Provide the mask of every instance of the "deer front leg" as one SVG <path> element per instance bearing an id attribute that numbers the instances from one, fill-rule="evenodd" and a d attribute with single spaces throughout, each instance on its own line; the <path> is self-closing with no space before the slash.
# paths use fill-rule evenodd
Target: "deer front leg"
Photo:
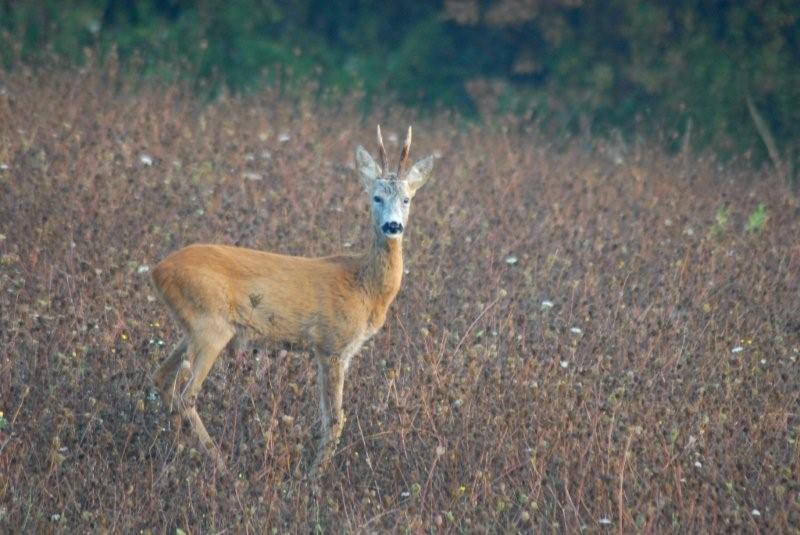
<path id="1" fill-rule="evenodd" d="M 339 356 L 319 356 L 317 360 L 318 370 L 318 385 L 320 393 L 321 427 L 321 436 L 319 448 L 314 462 L 311 469 L 311 475 L 315 478 L 320 476 L 330 463 L 343 430 L 345 417 L 342 405 L 345 364 Z"/>

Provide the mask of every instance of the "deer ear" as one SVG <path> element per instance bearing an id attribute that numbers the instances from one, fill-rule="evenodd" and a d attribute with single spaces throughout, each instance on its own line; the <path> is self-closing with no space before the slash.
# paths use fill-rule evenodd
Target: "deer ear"
<path id="1" fill-rule="evenodd" d="M 408 172 L 405 179 L 412 193 L 415 193 L 426 181 L 432 173 L 434 161 L 434 156 L 431 155 L 415 163 L 413 167 Z"/>
<path id="2" fill-rule="evenodd" d="M 380 169 L 374 160 L 364 147 L 359 145 L 356 150 L 356 166 L 365 189 L 369 189 L 373 181 L 379 179 L 381 174 Z"/>

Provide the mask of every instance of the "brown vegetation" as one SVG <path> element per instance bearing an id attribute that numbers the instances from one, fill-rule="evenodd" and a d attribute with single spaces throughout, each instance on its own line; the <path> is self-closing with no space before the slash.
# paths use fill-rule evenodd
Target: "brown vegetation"
<path id="1" fill-rule="evenodd" d="M 331 111 L 269 94 L 203 103 L 177 87 L 131 87 L 115 78 L 92 71 L 0 76 L 0 165 L 0 337 L 0 527 L 14 531 L 215 532 L 395 531 L 591 531 L 787 531 L 800 525 L 800 424 L 798 398 L 800 343 L 800 204 L 788 187 L 763 173 L 721 166 L 708 157 L 668 156 L 642 142 L 611 158 L 585 140 L 556 144 L 511 119 L 466 127 L 453 117 L 413 118 L 399 110 L 361 119 L 353 102 Z M 294 254 L 323 255 L 365 247 L 367 203 L 351 165 L 354 146 L 372 141 L 375 122 L 387 125 L 415 124 L 417 154 L 440 152 L 434 177 L 413 207 L 405 248 L 408 273 L 384 328 L 353 361 L 344 397 L 348 420 L 322 496 L 313 496 L 302 477 L 314 452 L 317 409 L 314 369 L 306 354 L 251 347 L 216 363 L 202 394 L 204 420 L 226 454 L 232 474 L 221 476 L 197 449 L 191 432 L 176 433 L 151 385 L 151 376 L 180 335 L 150 287 L 148 269 L 171 250 L 195 241 L 237 244 Z M 747 221 L 759 203 L 767 205 L 767 222 Z M 399 149 L 396 137 L 384 132 L 389 151 Z"/>

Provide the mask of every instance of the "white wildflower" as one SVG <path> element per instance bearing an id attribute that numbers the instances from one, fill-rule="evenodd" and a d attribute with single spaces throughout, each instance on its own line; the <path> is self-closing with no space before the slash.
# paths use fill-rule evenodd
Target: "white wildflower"
<path id="1" fill-rule="evenodd" d="M 741 346 L 736 346 L 730 351 L 735 354 L 741 352 L 745 349 Z"/>
<path id="2" fill-rule="evenodd" d="M 541 303 L 541 309 L 544 310 L 552 308 L 554 305 L 553 301 L 547 300 L 543 300 Z"/>
<path id="3" fill-rule="evenodd" d="M 153 157 L 145 153 L 142 153 L 139 158 L 140 163 L 146 166 L 152 166 L 153 164 Z"/>
<path id="4" fill-rule="evenodd" d="M 560 363 L 561 368 L 565 368 L 566 369 L 569 365 L 568 361 L 564 360 L 563 359 Z"/>
<path id="5" fill-rule="evenodd" d="M 506 257 L 505 262 L 510 265 L 513 265 L 517 263 L 518 262 L 518 258 L 514 255 L 508 255 L 510 256 Z"/>
<path id="6" fill-rule="evenodd" d="M 602 525 L 608 525 L 612 524 L 612 521 L 607 517 L 601 517 L 598 522 Z"/>
<path id="7" fill-rule="evenodd" d="M 143 264 L 144 265 L 140 265 L 137 269 L 137 273 L 142 274 L 148 273 L 150 270 L 150 269 L 149 265 Z"/>
<path id="8" fill-rule="evenodd" d="M 288 132 L 283 132 L 279 134 L 278 141 L 281 143 L 285 143 L 289 141 L 290 140 L 290 136 Z"/>
<path id="9" fill-rule="evenodd" d="M 582 334 L 582 329 L 581 329 L 577 327 L 572 327 L 570 330 L 570 332 L 577 335 Z"/>
<path id="10" fill-rule="evenodd" d="M 760 511 L 758 509 L 754 509 L 751 511 L 751 515 L 756 517 L 760 517 L 761 515 Z"/>

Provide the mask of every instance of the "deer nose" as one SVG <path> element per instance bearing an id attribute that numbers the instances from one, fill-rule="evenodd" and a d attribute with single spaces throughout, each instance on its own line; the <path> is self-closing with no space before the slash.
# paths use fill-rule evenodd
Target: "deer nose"
<path id="1" fill-rule="evenodd" d="M 403 230 L 403 225 L 398 222 L 393 221 L 385 223 L 382 227 L 383 232 L 388 235 L 400 234 Z"/>

